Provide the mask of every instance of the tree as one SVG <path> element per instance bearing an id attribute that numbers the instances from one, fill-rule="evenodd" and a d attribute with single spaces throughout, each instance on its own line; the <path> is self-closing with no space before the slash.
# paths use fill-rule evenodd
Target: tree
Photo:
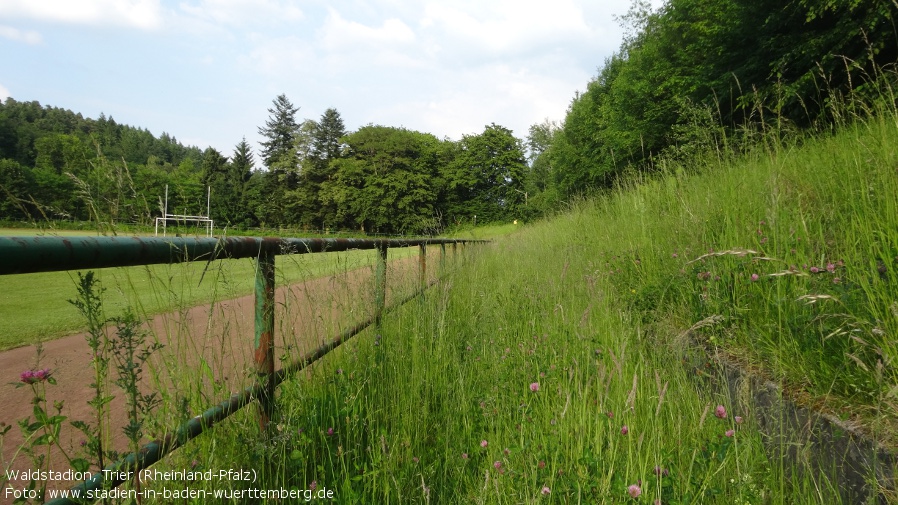
<path id="1" fill-rule="evenodd" d="M 419 233 L 429 228 L 436 210 L 438 175 L 438 150 L 441 142 L 432 135 L 399 128 L 380 126 L 366 126 L 344 138 L 347 154 L 332 161 L 333 176 L 322 183 L 321 199 L 324 204 L 336 211 L 328 218 L 334 226 L 354 226 L 368 232 L 391 233 Z"/>
<path id="2" fill-rule="evenodd" d="M 526 164 L 521 141 L 513 136 L 512 131 L 494 123 L 485 127 L 481 135 L 466 135 L 458 142 L 454 159 L 447 168 L 446 180 L 450 194 L 447 209 L 449 218 L 457 222 L 476 219 L 480 222 L 494 222 L 520 218 L 525 205 L 524 175 L 526 171 Z"/>
<path id="3" fill-rule="evenodd" d="M 273 108 L 268 109 L 270 116 L 263 127 L 259 127 L 258 132 L 268 140 L 261 142 L 262 148 L 260 155 L 264 165 L 272 172 L 283 174 L 296 174 L 299 160 L 295 138 L 299 128 L 295 117 L 300 107 L 295 107 L 285 95 L 281 93 L 273 101 Z"/>
<path id="4" fill-rule="evenodd" d="M 307 170 L 304 175 L 302 182 L 307 201 L 312 208 L 307 211 L 313 218 L 313 222 L 320 227 L 333 225 L 334 219 L 337 209 L 328 201 L 322 199 L 319 194 L 321 185 L 334 175 L 333 162 L 342 156 L 342 139 L 347 133 L 343 122 L 338 111 L 332 107 L 324 112 L 312 131 L 312 147 Z"/>
<path id="5" fill-rule="evenodd" d="M 262 178 L 263 190 L 268 199 L 264 206 L 266 210 L 262 213 L 265 217 L 264 221 L 270 225 L 280 225 L 287 221 L 285 213 L 285 196 L 288 191 L 295 189 L 298 176 L 300 158 L 297 150 L 296 139 L 299 127 L 296 121 L 296 114 L 299 108 L 294 106 L 285 95 L 281 94 L 273 100 L 273 108 L 268 109 L 270 116 L 265 125 L 258 130 L 267 140 L 261 142 L 262 148 L 260 153 L 263 163 L 269 169 Z"/>
<path id="6" fill-rule="evenodd" d="M 559 130 L 558 125 L 553 121 L 546 119 L 542 123 L 531 125 L 527 139 L 528 157 L 529 163 L 524 185 L 527 198 L 524 203 L 530 207 L 527 217 L 531 218 L 541 215 L 550 210 L 557 204 L 558 194 L 553 178 L 552 147 Z"/>

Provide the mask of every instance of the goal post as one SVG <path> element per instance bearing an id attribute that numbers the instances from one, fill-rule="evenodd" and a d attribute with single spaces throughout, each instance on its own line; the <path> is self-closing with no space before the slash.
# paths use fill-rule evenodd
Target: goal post
<path id="1" fill-rule="evenodd" d="M 202 216 L 171 214 L 168 213 L 168 186 L 166 183 L 165 198 L 163 216 L 155 218 L 155 236 L 159 235 L 160 221 L 162 225 L 163 238 L 167 233 L 167 227 L 168 221 L 174 221 L 178 223 L 196 222 L 198 227 L 201 223 L 205 229 L 206 236 L 213 237 L 214 221 L 209 217 L 211 214 L 211 185 L 207 189 L 207 216 Z"/>

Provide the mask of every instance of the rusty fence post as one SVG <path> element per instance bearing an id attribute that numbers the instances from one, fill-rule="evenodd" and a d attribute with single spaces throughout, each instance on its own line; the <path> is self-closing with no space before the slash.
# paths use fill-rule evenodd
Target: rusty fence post
<path id="1" fill-rule="evenodd" d="M 386 272 L 387 252 L 388 246 L 383 243 L 377 245 L 378 257 L 376 266 L 375 279 L 375 326 L 380 327 L 381 317 L 384 310 L 386 297 Z"/>
<path id="2" fill-rule="evenodd" d="M 259 406 L 259 423 L 262 431 L 267 431 L 273 412 L 274 389 L 275 382 L 273 348 L 274 326 L 274 313 L 275 253 L 263 249 L 259 253 L 255 275 L 255 346 L 254 357 L 257 376 L 260 385 Z"/>
<path id="3" fill-rule="evenodd" d="M 419 252 L 420 274 L 420 286 L 422 290 L 426 289 L 428 283 L 426 267 L 426 244 L 422 242 L 419 246 Z"/>

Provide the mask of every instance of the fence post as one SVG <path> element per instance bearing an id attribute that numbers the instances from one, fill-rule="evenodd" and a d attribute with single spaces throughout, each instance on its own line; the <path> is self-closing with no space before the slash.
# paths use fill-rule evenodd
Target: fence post
<path id="1" fill-rule="evenodd" d="M 422 292 L 427 286 L 428 282 L 426 268 L 426 244 L 422 242 L 419 246 L 419 252 L 420 274 L 420 281 Z"/>
<path id="2" fill-rule="evenodd" d="M 444 241 L 440 245 L 441 247 L 439 265 L 439 277 L 445 275 L 445 268 L 446 245 Z"/>
<path id="3" fill-rule="evenodd" d="M 375 279 L 375 323 L 378 328 L 380 326 L 381 318 L 385 305 L 386 281 L 386 270 L 387 252 L 388 246 L 384 243 L 377 244 L 378 257 L 376 266 Z"/>
<path id="4" fill-rule="evenodd" d="M 261 430 L 266 431 L 273 413 L 274 381 L 273 333 L 274 329 L 274 313 L 275 253 L 262 249 L 258 256 L 255 277 L 255 349 L 254 354 L 256 371 L 258 380 L 262 386 L 259 401 L 259 422 Z"/>

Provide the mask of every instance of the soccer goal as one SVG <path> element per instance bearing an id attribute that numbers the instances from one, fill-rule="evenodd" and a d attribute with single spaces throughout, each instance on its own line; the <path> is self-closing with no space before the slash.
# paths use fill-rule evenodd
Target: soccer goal
<path id="1" fill-rule="evenodd" d="M 159 236 L 160 223 L 161 225 L 163 238 L 167 233 L 168 221 L 174 221 L 177 225 L 191 223 L 196 223 L 197 229 L 202 228 L 207 236 L 212 237 L 214 226 L 214 221 L 209 217 L 211 208 L 211 187 L 207 187 L 207 215 L 203 216 L 174 214 L 168 214 L 168 185 L 166 185 L 165 199 L 164 203 L 163 216 L 155 218 L 155 235 Z"/>

